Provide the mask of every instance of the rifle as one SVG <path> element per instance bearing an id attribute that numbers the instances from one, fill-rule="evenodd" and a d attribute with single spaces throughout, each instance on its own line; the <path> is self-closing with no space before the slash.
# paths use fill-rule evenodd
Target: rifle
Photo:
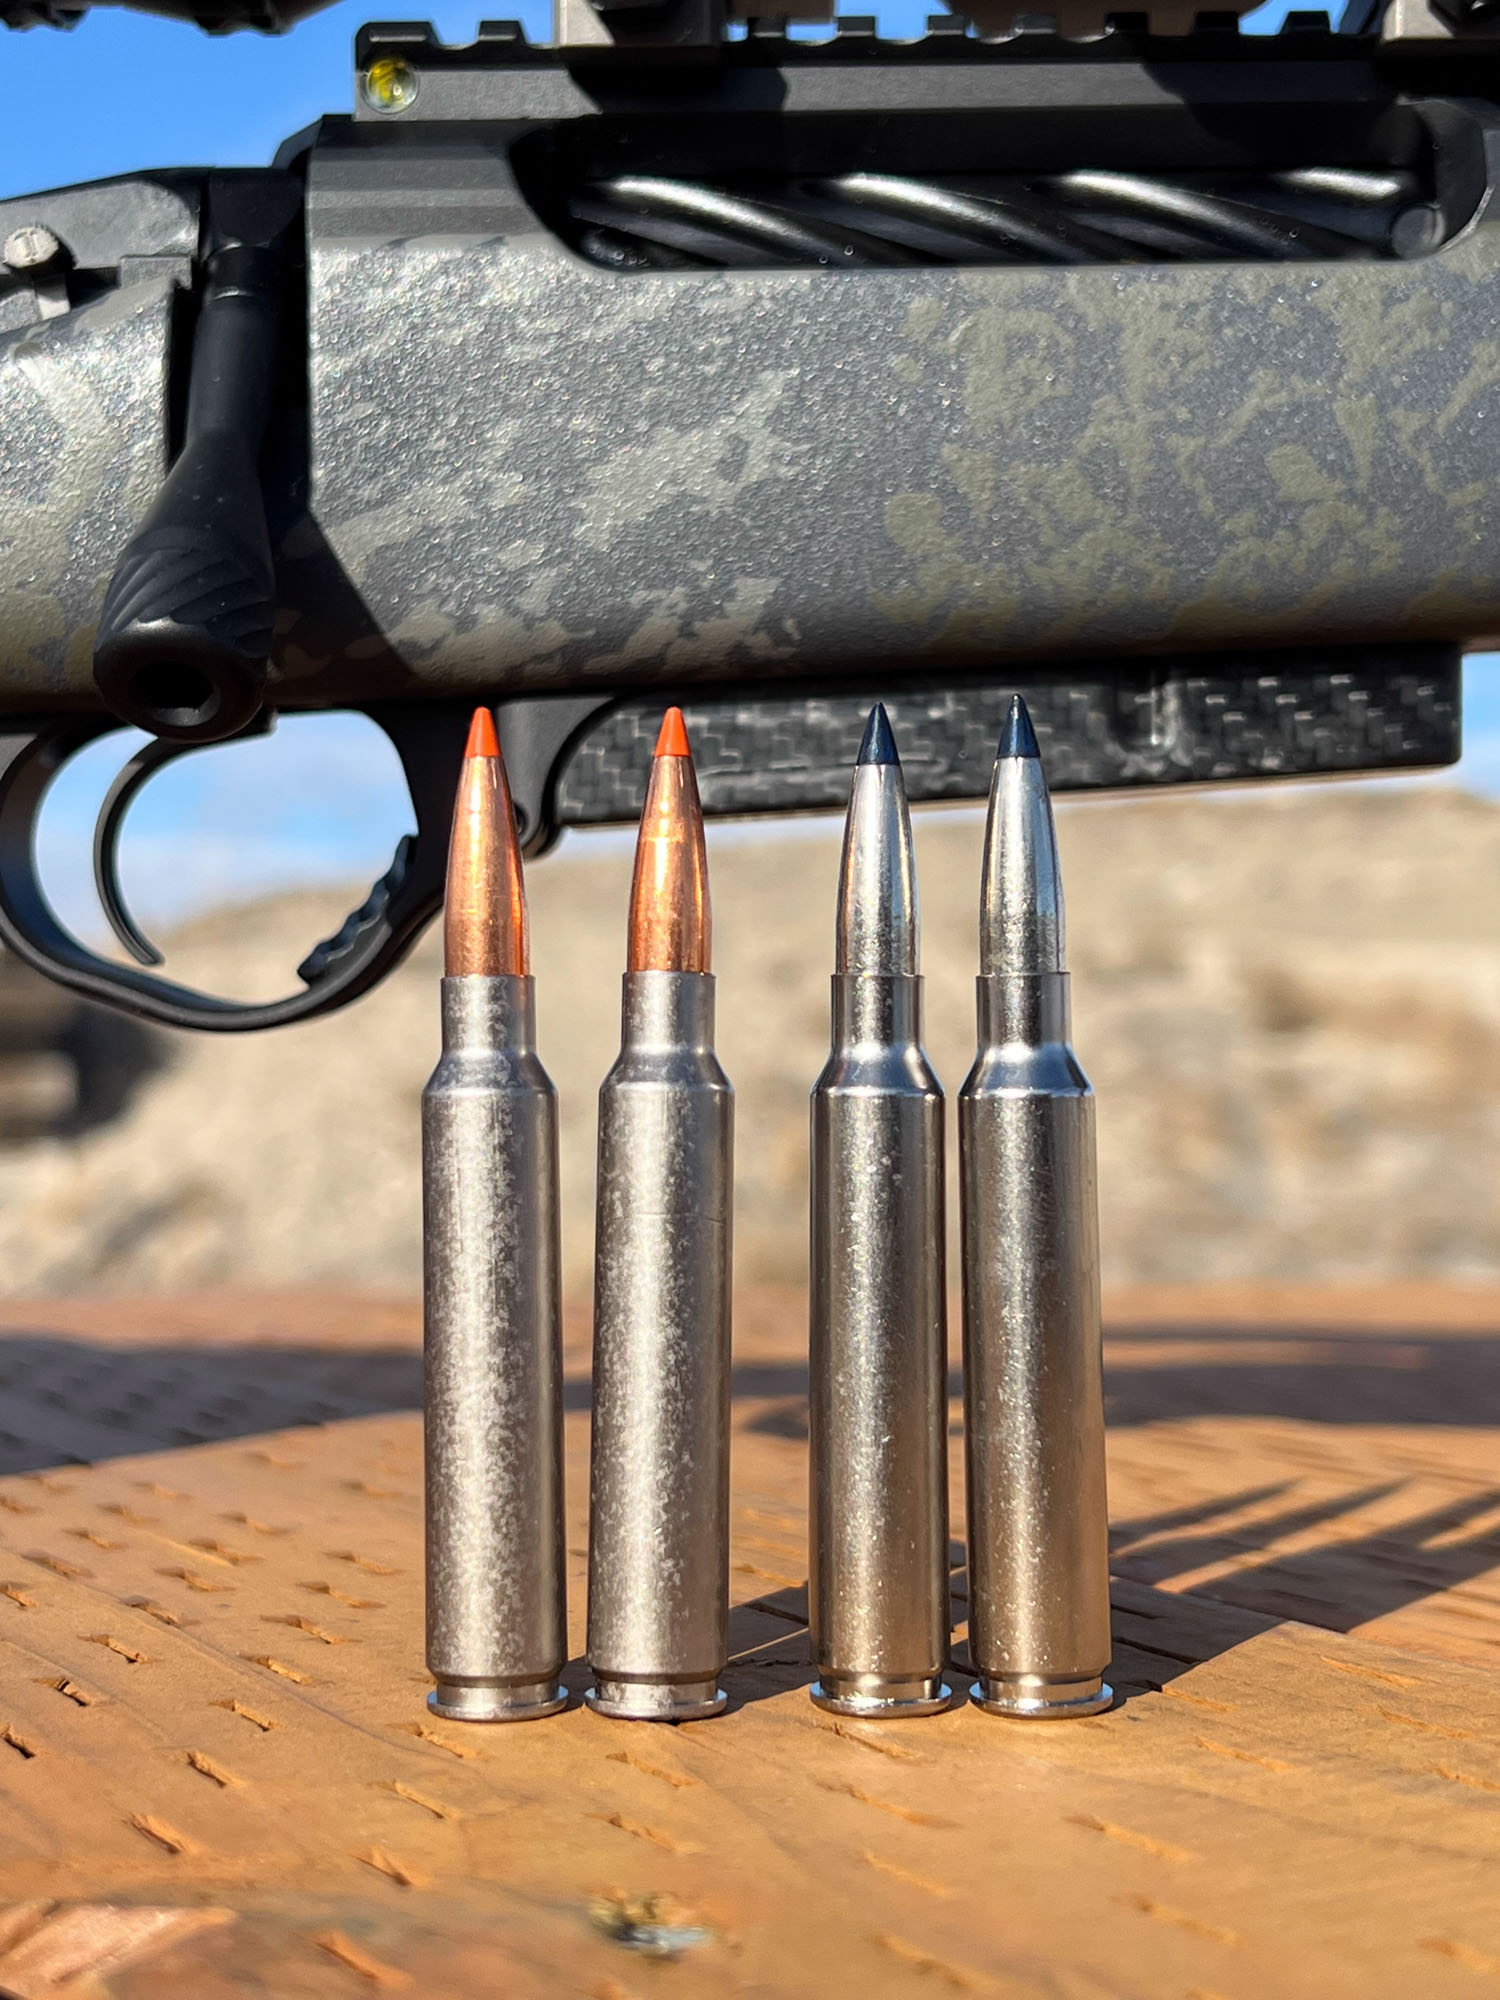
<path id="1" fill-rule="evenodd" d="M 365 27 L 356 41 L 356 109 L 290 138 L 267 171 L 142 173 L 0 204 L 0 939 L 54 980 L 158 1022 L 229 1031 L 272 1026 L 339 1007 L 385 975 L 439 906 L 448 822 L 469 711 L 493 705 L 527 851 L 540 854 L 563 828 L 633 819 L 663 704 L 684 707 L 710 815 L 839 807 L 867 707 L 887 703 L 916 801 L 982 797 L 1011 692 L 1030 704 L 1056 791 L 1440 766 L 1458 756 L 1460 652 L 1500 631 L 1500 60 L 1495 0 L 1357 0 L 1335 32 L 1324 13 L 1293 13 L 1275 37 L 1241 36 L 1235 13 L 1108 14 L 1073 0 L 1040 17 L 995 0 L 899 43 L 848 17 L 815 42 L 766 17 L 730 22 L 721 0 L 559 0 L 555 47 L 496 21 L 460 48 L 411 23 Z M 114 848 L 131 799 L 167 760 L 301 711 L 343 708 L 373 717 L 400 753 L 417 824 L 362 907 L 301 963 L 301 990 L 266 1006 L 205 996 L 163 979 L 120 894 Z M 48 782 L 86 742 L 125 723 L 151 732 L 106 798 L 94 841 L 98 892 L 132 965 L 95 953 L 60 927 L 36 880 L 33 829 Z M 285 26 L 274 0 L 183 0 L 204 26 Z M 0 0 L 11 24 L 68 18 L 58 0 Z"/>

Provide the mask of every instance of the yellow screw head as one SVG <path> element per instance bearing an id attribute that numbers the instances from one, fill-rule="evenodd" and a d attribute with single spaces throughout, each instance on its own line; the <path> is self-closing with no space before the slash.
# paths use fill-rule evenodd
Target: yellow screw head
<path id="1" fill-rule="evenodd" d="M 383 56 L 376 59 L 364 72 L 361 80 L 363 95 L 373 109 L 389 113 L 404 111 L 414 103 L 418 93 L 419 79 L 406 60 L 393 56 Z"/>

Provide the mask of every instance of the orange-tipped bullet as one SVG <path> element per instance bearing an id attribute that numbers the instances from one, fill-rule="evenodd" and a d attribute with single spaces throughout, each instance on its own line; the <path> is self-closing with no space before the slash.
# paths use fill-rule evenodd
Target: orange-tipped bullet
<path id="1" fill-rule="evenodd" d="M 640 829 L 632 894 L 620 1055 L 601 1086 L 599 1102 L 587 1652 L 595 1683 L 585 1698 L 600 1715 L 631 1721 L 681 1722 L 719 1714 L 726 1701 L 718 1680 L 727 1656 L 730 1312 L 733 1092 L 714 1052 L 714 979 L 710 969 L 710 922 L 701 808 L 682 715 L 669 709 L 657 742 Z"/>
<path id="2" fill-rule="evenodd" d="M 554 1714 L 568 1699 L 560 1677 L 567 1640 L 564 1524 L 557 1094 L 536 1052 L 534 990 L 528 967 L 527 915 L 512 805 L 492 716 L 483 707 L 474 714 L 457 792 L 448 868 L 440 1057 L 422 1095 L 426 1628 L 431 1712 L 453 1721 L 498 1723 Z"/>
<path id="3" fill-rule="evenodd" d="M 673 706 L 665 715 L 656 744 L 639 831 L 630 906 L 627 971 L 709 972 L 711 964 L 711 919 L 702 813 L 691 753 L 681 711 Z"/>
<path id="4" fill-rule="evenodd" d="M 444 931 L 445 969 L 448 977 L 522 975 L 529 973 L 529 929 L 520 852 L 508 783 L 491 712 L 484 706 L 474 711 L 455 803 L 446 882 Z"/>

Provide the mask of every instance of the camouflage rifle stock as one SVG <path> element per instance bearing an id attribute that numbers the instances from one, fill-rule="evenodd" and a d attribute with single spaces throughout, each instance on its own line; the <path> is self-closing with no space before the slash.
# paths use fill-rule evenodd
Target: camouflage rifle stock
<path id="1" fill-rule="evenodd" d="M 232 1031 L 337 1007 L 381 978 L 436 909 L 453 782 L 472 703 L 493 703 L 530 851 L 565 827 L 634 817 L 662 705 L 685 707 L 710 814 L 840 806 L 868 705 L 888 703 L 914 799 L 981 797 L 1010 693 L 1026 694 L 1057 790 L 1428 766 L 1457 757 L 1459 653 L 1500 631 L 1500 52 L 1484 19 L 1399 0 L 1382 20 L 1293 15 L 1277 37 L 1240 36 L 1234 14 L 1002 17 L 896 44 L 849 20 L 815 44 L 762 20 L 730 33 L 711 0 L 604 6 L 562 0 L 557 48 L 492 22 L 470 48 L 443 47 L 421 26 L 368 27 L 357 43 L 357 110 L 298 135 L 266 172 L 150 174 L 0 202 L 0 937 L 63 984 L 161 1021 Z M 120 897 L 113 846 L 132 796 L 165 759 L 304 709 L 362 709 L 391 735 L 410 781 L 418 827 L 364 907 L 302 964 L 300 992 L 264 1007 L 212 999 L 164 981 Z M 95 845 L 101 901 L 136 965 L 99 956 L 61 930 L 35 880 L 32 828 L 49 778 L 82 744 L 125 721 L 153 734 L 106 800 Z M 279 24 L 229 3 L 208 24 Z"/>

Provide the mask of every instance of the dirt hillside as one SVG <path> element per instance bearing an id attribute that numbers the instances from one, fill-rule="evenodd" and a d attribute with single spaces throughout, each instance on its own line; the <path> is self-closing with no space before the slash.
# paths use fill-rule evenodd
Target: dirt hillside
<path id="1" fill-rule="evenodd" d="M 1073 805 L 1060 812 L 1079 1051 L 1098 1088 L 1106 1277 L 1113 1282 L 1500 1275 L 1500 808 L 1449 789 L 1352 786 Z M 173 1038 L 118 1117 L 75 1140 L 38 1140 L 0 1153 L 0 1292 L 156 1289 L 227 1282 L 414 1284 L 420 1264 L 416 1102 L 435 1053 L 437 952 L 433 936 L 378 994 L 330 1020 L 255 1038 Z M 743 1279 L 799 1280 L 805 1267 L 805 1096 L 825 1053 L 837 826 L 828 821 L 761 834 L 725 828 L 711 838 L 723 1060 L 739 1090 L 738 1270 Z M 543 1055 L 562 1092 L 565 1256 L 574 1285 L 588 1283 L 595 1089 L 614 1052 L 629 849 L 613 837 L 570 843 L 530 873 Z M 952 1094 L 969 1063 L 980 820 L 968 813 L 922 816 L 917 825 L 931 1052 Z M 214 914 L 174 939 L 170 971 L 229 993 L 268 994 L 291 983 L 290 966 L 338 920 L 346 899 L 296 896 Z"/>

